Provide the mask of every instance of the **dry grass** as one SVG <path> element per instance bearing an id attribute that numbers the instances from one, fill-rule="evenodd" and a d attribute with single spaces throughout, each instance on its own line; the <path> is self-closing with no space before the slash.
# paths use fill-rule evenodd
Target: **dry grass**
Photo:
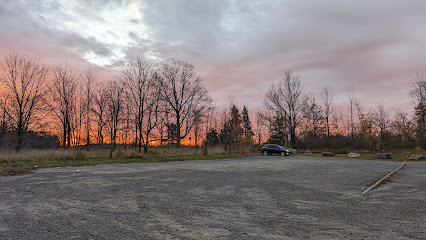
<path id="1" fill-rule="evenodd" d="M 203 155 L 203 148 L 185 147 L 155 147 L 149 148 L 148 153 L 140 152 L 134 148 L 130 149 L 125 149 L 119 146 L 114 153 L 113 158 L 109 158 L 109 149 L 100 149 L 88 150 L 81 148 L 74 148 L 66 150 L 60 149 L 38 150 L 24 150 L 18 152 L 11 150 L 6 150 L 0 151 L 0 175 L 13 175 L 19 173 L 24 173 L 39 168 L 91 165 L 110 163 L 150 162 L 179 161 L 189 160 L 218 159 L 242 157 L 259 154 L 256 148 L 248 146 L 241 146 L 237 148 L 231 153 L 225 152 L 223 146 L 209 146 L 207 155 Z"/>
<path id="2" fill-rule="evenodd" d="M 347 153 L 338 153 L 333 157 L 326 156 L 322 156 L 322 152 L 326 152 L 325 150 L 323 151 L 312 151 L 313 154 L 312 157 L 333 158 L 355 159 L 373 160 L 394 161 L 399 161 L 403 162 L 407 161 L 416 161 L 416 162 L 420 161 L 424 162 L 425 160 L 409 160 L 410 156 L 416 153 L 412 150 L 401 150 L 389 151 L 392 155 L 392 159 L 379 159 L 375 157 L 377 153 L 373 153 L 366 151 L 352 151 L 355 152 L 360 153 L 360 157 L 358 158 L 352 158 L 348 157 Z M 305 151 L 301 151 L 298 155 L 304 155 Z"/>
<path id="3" fill-rule="evenodd" d="M 59 149 L 51 149 L 43 150 L 28 149 L 18 152 L 11 150 L 4 150 L 0 152 L 0 162 L 7 162 L 9 163 L 21 161 L 25 161 L 42 160 L 40 159 L 49 160 L 57 159 L 70 160 L 82 160 L 88 158 L 104 157 L 108 156 L 108 150 L 104 149 L 93 151 L 87 151 L 79 149 L 71 149 L 67 150 Z"/>
<path id="4" fill-rule="evenodd" d="M 100 158 L 105 158 L 109 157 L 109 149 L 97 149 L 88 151 L 88 150 L 77 148 L 65 149 L 26 149 L 19 152 L 12 150 L 6 150 L 0 151 L 0 162 L 10 162 L 40 160 L 53 160 L 57 159 L 68 160 L 80 160 Z M 114 152 L 114 158 L 130 158 L 135 157 L 158 156 L 180 156 L 203 155 L 203 152 L 201 148 L 193 148 L 183 147 L 179 148 L 171 147 L 165 147 L 149 148 L 148 153 L 146 154 L 133 148 L 125 150 L 123 147 L 118 147 Z M 209 147 L 208 151 L 208 155 L 225 154 L 224 148 L 219 146 Z"/>

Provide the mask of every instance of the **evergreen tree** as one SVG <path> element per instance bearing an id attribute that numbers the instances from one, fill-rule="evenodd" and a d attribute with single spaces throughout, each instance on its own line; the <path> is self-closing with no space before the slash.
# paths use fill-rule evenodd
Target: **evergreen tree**
<path id="1" fill-rule="evenodd" d="M 225 149 L 232 153 L 232 146 L 234 143 L 238 143 L 242 141 L 243 131 L 242 126 L 241 128 L 242 123 L 241 116 L 238 109 L 234 104 L 231 108 L 230 112 L 230 116 L 228 120 L 225 120 L 223 127 L 219 136 L 219 141 L 225 145 Z"/>
<path id="2" fill-rule="evenodd" d="M 287 131 L 286 130 L 286 121 L 285 117 L 281 114 L 277 112 L 274 116 L 273 115 L 269 121 L 270 123 L 270 135 L 269 142 L 278 144 L 285 145 L 285 140 Z"/>
<path id="3" fill-rule="evenodd" d="M 219 142 L 218 132 L 214 129 L 211 130 L 211 131 L 206 134 L 206 142 L 210 145 L 217 145 Z"/>
<path id="4" fill-rule="evenodd" d="M 252 138 L 254 135 L 249 117 L 248 110 L 246 106 L 244 106 L 243 109 L 242 114 L 243 128 L 244 140 L 248 141 L 253 142 L 253 140 Z"/>
<path id="5" fill-rule="evenodd" d="M 239 112 L 238 108 L 234 105 L 231 108 L 231 114 L 230 123 L 231 133 L 232 143 L 236 143 L 241 142 L 243 135 L 242 122 L 241 115 Z"/>
<path id="6" fill-rule="evenodd" d="M 225 151 L 229 149 L 230 152 L 232 142 L 231 133 L 230 120 L 226 120 L 228 121 L 225 121 L 223 126 L 219 135 L 219 139 L 220 143 L 224 144 L 225 148 Z"/>

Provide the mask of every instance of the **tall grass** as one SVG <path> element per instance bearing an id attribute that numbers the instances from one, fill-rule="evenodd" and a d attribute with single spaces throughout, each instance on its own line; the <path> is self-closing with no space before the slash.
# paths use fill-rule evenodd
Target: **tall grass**
<path id="1" fill-rule="evenodd" d="M 85 160 L 83 159 L 102 157 L 108 156 L 108 150 L 104 149 L 93 151 L 87 151 L 79 149 L 70 149 L 66 150 L 60 149 L 24 149 L 23 151 L 17 152 L 13 150 L 4 150 L 0 151 L 0 162 L 10 162 L 8 163 L 22 161 L 47 160 Z"/>
<path id="2" fill-rule="evenodd" d="M 109 157 L 109 149 L 97 149 L 89 151 L 81 148 L 72 148 L 67 150 L 61 149 L 25 149 L 19 152 L 12 150 L 0 150 L 0 162 L 32 161 L 33 160 L 82 160 L 100 158 L 105 158 Z M 149 148 L 148 153 L 140 152 L 133 148 L 124 149 L 124 147 L 118 147 L 113 154 L 114 158 L 132 158 L 152 156 L 180 156 L 199 155 L 203 155 L 203 151 L 202 148 L 188 147 L 182 147 L 178 148 L 174 147 L 157 147 Z M 223 147 L 220 146 L 208 147 L 208 155 L 224 154 L 226 153 Z"/>
<path id="3" fill-rule="evenodd" d="M 126 148 L 119 146 L 114 152 L 113 157 L 109 159 L 109 148 L 87 150 L 83 148 L 60 149 L 36 150 L 25 149 L 19 152 L 12 150 L 4 150 L 0 151 L 0 175 L 10 175 L 27 172 L 39 168 L 43 168 L 73 166 L 92 165 L 107 163 L 151 162 L 175 161 L 211 159 L 219 159 L 240 157 L 253 155 L 258 153 L 256 148 L 249 146 L 241 146 L 234 149 L 232 153 L 226 152 L 223 146 L 209 146 L 207 155 L 203 155 L 203 148 L 198 148 L 181 146 L 180 148 L 172 147 L 153 147 L 149 148 L 148 153 L 140 152 L 133 148 Z"/>

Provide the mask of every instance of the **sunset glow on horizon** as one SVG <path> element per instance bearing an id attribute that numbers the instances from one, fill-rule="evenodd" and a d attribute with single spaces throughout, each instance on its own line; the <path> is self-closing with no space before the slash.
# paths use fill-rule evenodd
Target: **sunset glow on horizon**
<path id="1" fill-rule="evenodd" d="M 143 56 L 149 59 L 160 60 L 172 57 L 192 63 L 219 106 L 227 106 L 231 98 L 240 105 L 246 105 L 251 109 L 262 109 L 264 95 L 268 86 L 279 79 L 285 71 L 291 70 L 299 74 L 307 92 L 314 92 L 326 84 L 331 84 L 336 92 L 336 104 L 340 106 L 347 104 L 346 88 L 352 86 L 363 105 L 371 107 L 380 100 L 393 109 L 411 109 L 409 90 L 415 73 L 424 73 L 426 28 L 426 3 L 422 1 L 347 1 L 343 2 L 319 1 L 304 3 L 297 1 L 232 1 L 228 0 L 212 1 L 147 1 L 141 0 L 113 1 L 70 1 L 62 0 L 42 1 L 19 1 L 3 0 L 0 9 L 0 57 L 16 52 L 39 58 L 49 64 L 69 64 L 80 69 L 89 64 L 97 68 L 102 76 L 109 76 L 119 73 L 127 61 L 137 56 Z"/>

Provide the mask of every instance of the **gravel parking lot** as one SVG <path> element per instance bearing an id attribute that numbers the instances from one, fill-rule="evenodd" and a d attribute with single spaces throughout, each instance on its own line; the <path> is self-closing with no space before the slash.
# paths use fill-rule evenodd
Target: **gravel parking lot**
<path id="1" fill-rule="evenodd" d="M 48 169 L 41 169 L 32 173 L 18 176 L 0 178 L 0 239 L 426 239 L 426 162 L 409 162 L 389 182 L 363 195 L 366 185 L 398 167 L 400 162 L 316 158 L 296 156 L 258 156 L 240 159 L 189 161 L 161 163 L 119 164 Z"/>

